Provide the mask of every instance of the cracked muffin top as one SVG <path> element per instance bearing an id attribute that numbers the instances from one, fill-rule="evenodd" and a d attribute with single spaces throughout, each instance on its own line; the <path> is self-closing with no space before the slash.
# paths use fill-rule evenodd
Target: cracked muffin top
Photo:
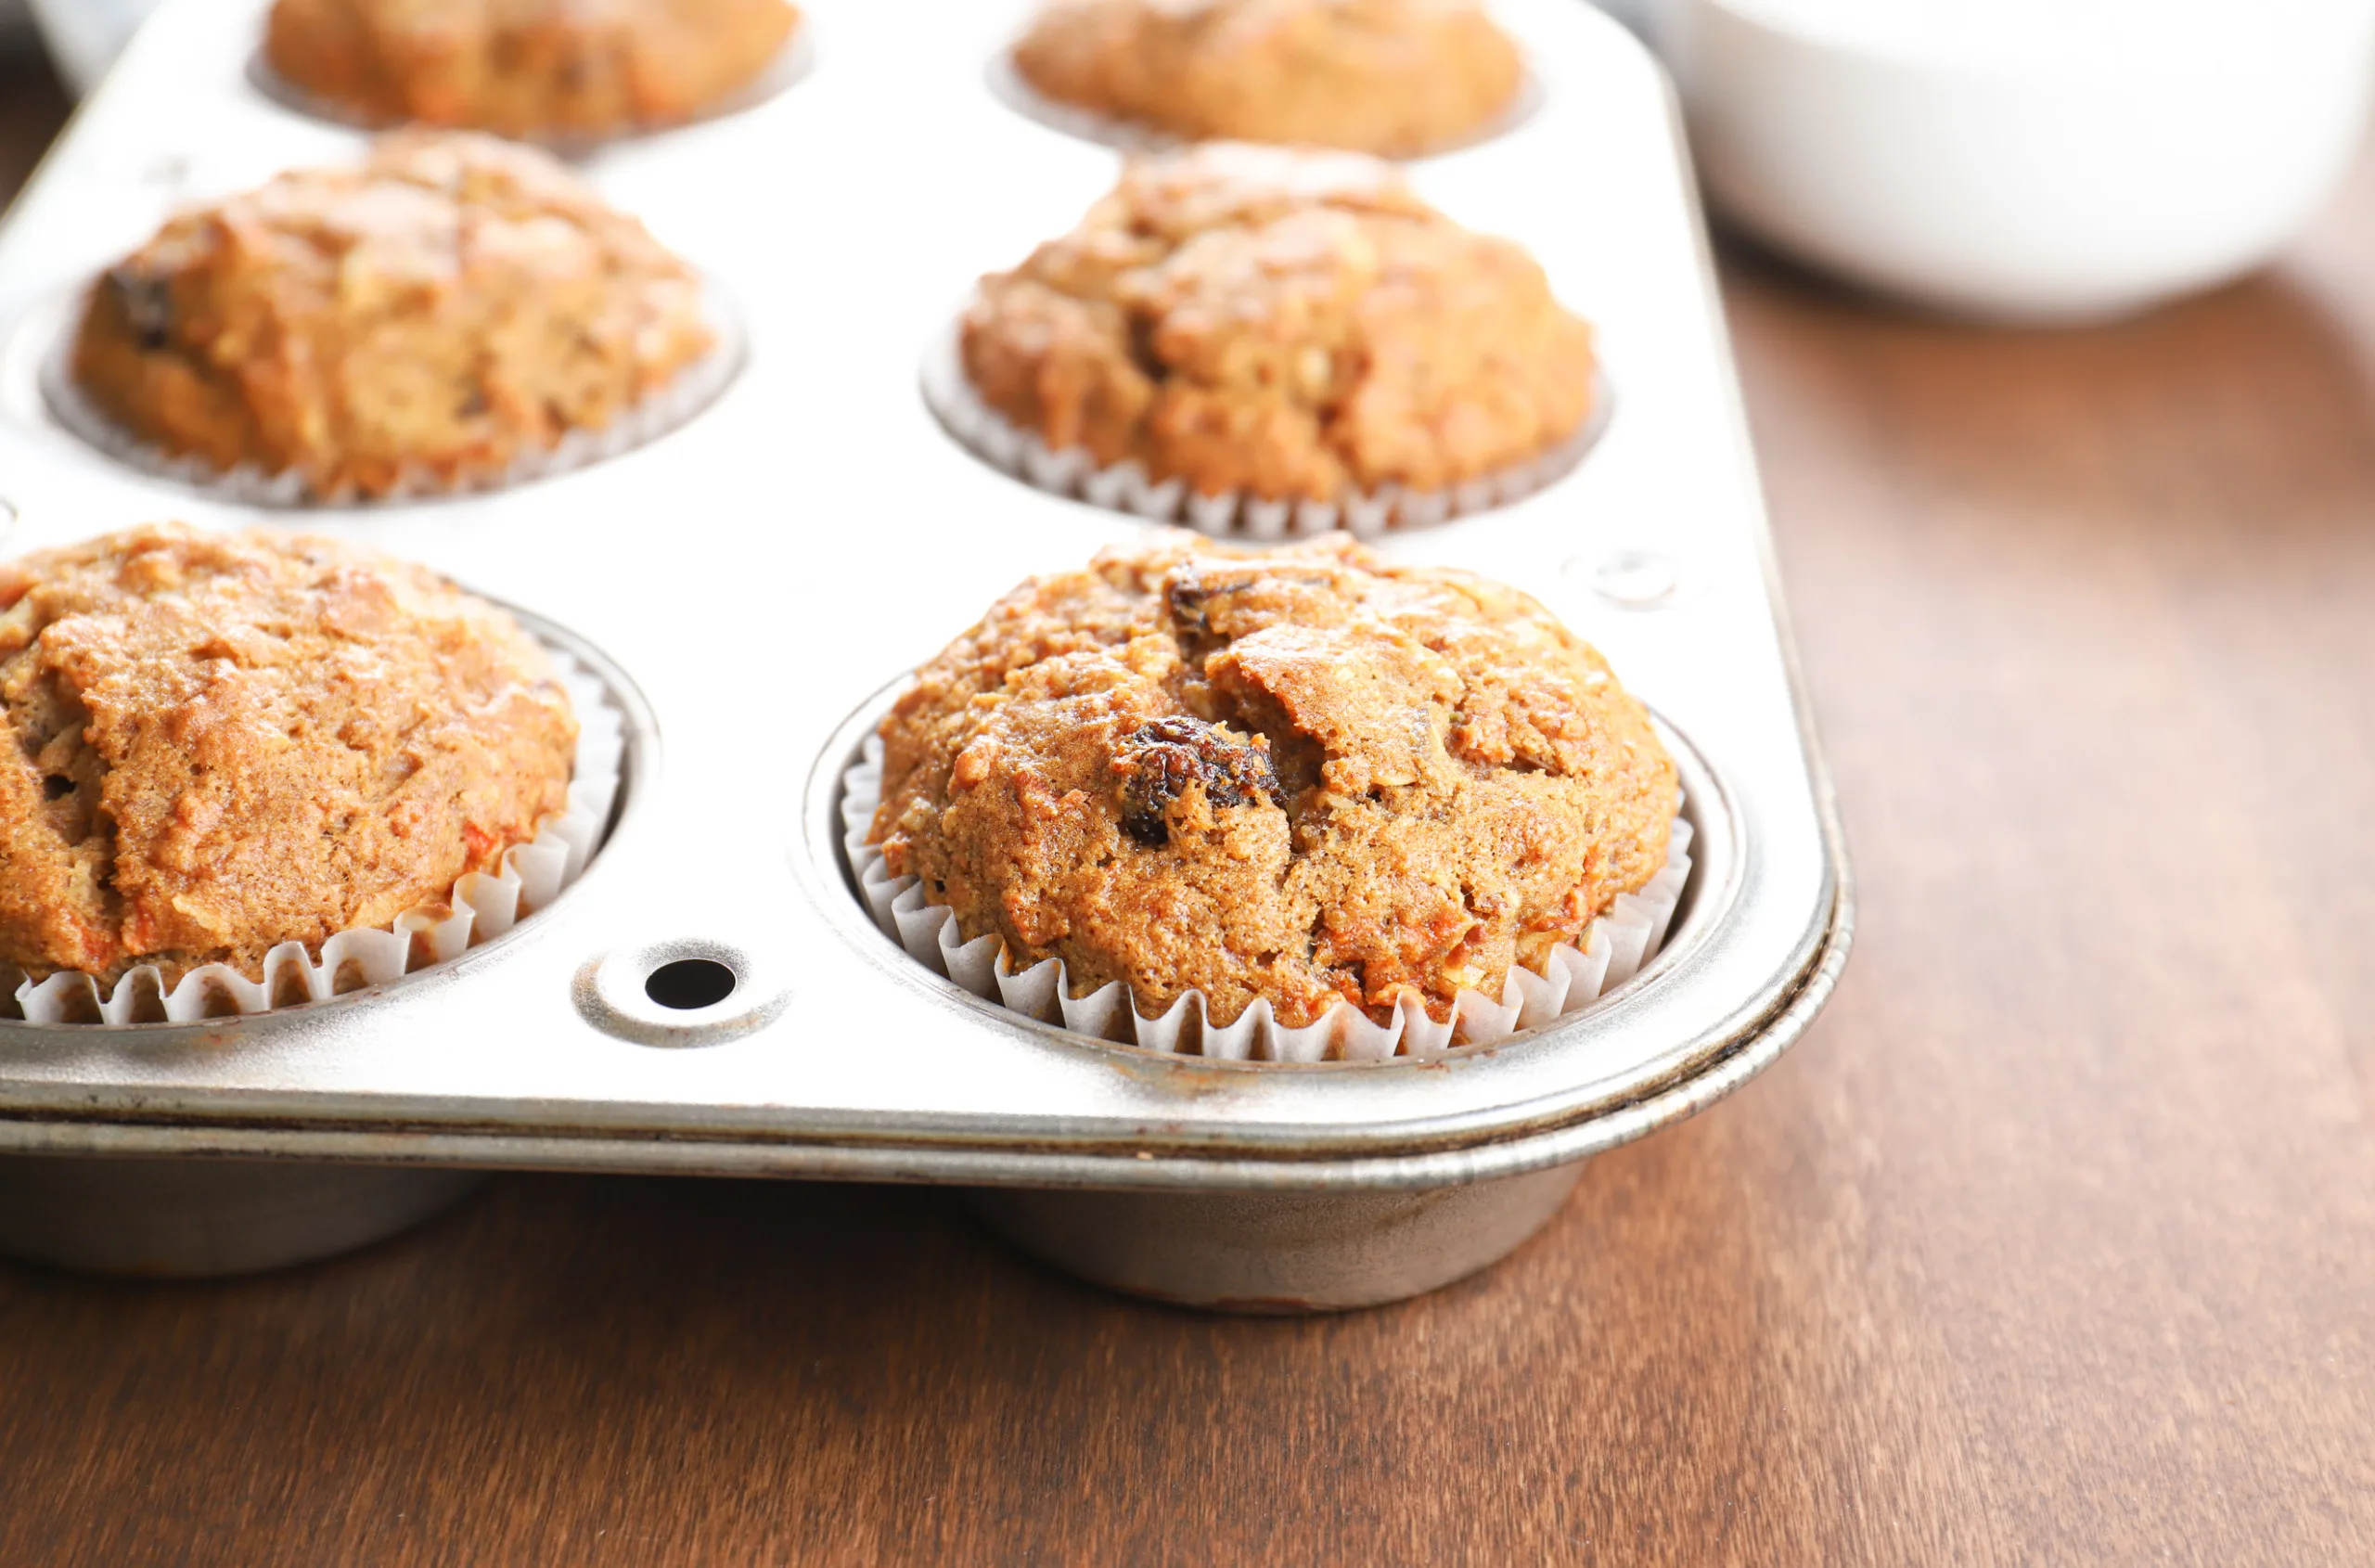
<path id="1" fill-rule="evenodd" d="M 410 132 L 378 140 L 361 165 L 287 173 L 254 192 L 178 216 L 93 288 L 73 349 L 74 379 L 104 414 L 143 442 L 225 470 L 250 464 L 272 475 L 296 469 L 315 499 L 386 495 L 415 475 L 445 488 L 498 478 L 518 458 L 551 448 L 572 430 L 601 430 L 713 347 L 696 274 L 546 154 L 479 135 Z"/>
<path id="2" fill-rule="evenodd" d="M 110 983 L 139 963 L 158 963 L 170 985 L 190 968 L 219 960 L 255 977 L 265 951 L 284 940 L 317 944 L 344 928 L 383 926 L 414 906 L 443 899 L 463 872 L 494 870 L 504 852 L 564 806 L 578 725 L 545 653 L 508 616 L 423 569 L 327 541 L 263 533 L 225 535 L 159 525 L 0 563 L 0 959 L 35 975 L 77 969 Z"/>
<path id="3" fill-rule="evenodd" d="M 1047 97 L 1189 140 L 1222 138 L 1337 148 L 1391 156 L 1414 156 L 1466 140 L 1509 110 L 1524 75 L 1518 50 L 1475 0 L 1052 0 L 1012 50 L 1022 79 Z"/>
<path id="4" fill-rule="evenodd" d="M 1540 267 L 1515 243 L 1469 232 L 1419 201 L 1388 164 L 1357 156 L 1213 144 L 1136 160 L 1072 232 L 1041 246 L 1020 268 L 984 277 L 960 326 L 963 371 L 987 405 L 1053 448 L 1085 446 L 1101 467 L 1136 458 L 1157 482 L 1183 476 L 1200 494 L 1326 500 L 1394 484 L 1429 492 L 1511 467 L 1560 445 L 1582 428 L 1594 404 L 1593 339 L 1589 326 L 1559 305 Z"/>
<path id="5" fill-rule="evenodd" d="M 1497 995 L 1512 962 L 1534 967 L 1661 868 L 1679 795 L 1676 772 L 1638 702 L 1621 688 L 1599 655 L 1526 594 L 1456 570 L 1386 565 L 1342 534 L 1260 555 L 1175 533 L 1103 553 L 1085 570 L 1025 582 L 927 665 L 884 722 L 883 797 L 870 832 L 892 875 L 918 875 L 969 940 L 995 932 L 1019 965 L 1060 958 L 1075 996 L 1121 979 L 1149 1017 L 1197 988 L 1220 1025 L 1262 997 L 1290 1028 L 1315 1022 L 1341 999 L 1382 1021 L 1412 992 L 1440 1022 L 1463 987 Z"/>
<path id="6" fill-rule="evenodd" d="M 682 122 L 756 80 L 780 51 L 800 19 L 798 9 L 781 0 L 276 0 L 267 25 L 264 58 L 284 80 L 372 124 L 420 123 L 486 130 L 511 136 L 593 136 Z"/>

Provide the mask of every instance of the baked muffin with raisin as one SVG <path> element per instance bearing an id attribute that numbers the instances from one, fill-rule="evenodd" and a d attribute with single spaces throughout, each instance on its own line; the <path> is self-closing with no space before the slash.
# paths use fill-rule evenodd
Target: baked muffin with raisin
<path id="1" fill-rule="evenodd" d="M 1677 773 L 1640 703 L 1623 689 L 1598 654 L 1526 594 L 1459 571 L 1388 565 L 1342 535 L 1254 555 L 1176 533 L 1102 554 L 1085 570 L 1025 582 L 927 665 L 883 723 L 882 795 L 870 832 L 892 876 L 917 875 L 928 899 L 950 908 L 966 941 L 995 933 L 1017 966 L 1060 958 L 1076 996 L 1118 979 L 1149 1018 L 1197 989 L 1220 1025 L 1265 998 L 1282 1025 L 1303 1027 L 1343 1000 L 1382 1023 L 1412 994 L 1442 1022 L 1463 987 L 1497 996 L 1512 963 L 1540 970 L 1556 945 L 1585 939 L 1593 919 L 1661 870 L 1679 798 Z"/>
<path id="2" fill-rule="evenodd" d="M 1051 0 L 1011 51 L 1015 70 L 1032 88 L 1050 99 L 1187 140 L 1230 139 L 1336 148 L 1396 157 L 1414 156 L 1471 138 L 1508 112 L 1522 87 L 1523 69 L 1518 49 L 1475 0 Z"/>
<path id="3" fill-rule="evenodd" d="M 71 374 L 81 397 L 140 446 L 215 469 L 296 474 L 315 500 L 383 496 L 406 486 L 458 490 L 498 481 L 520 459 L 548 453 L 573 432 L 604 431 L 675 380 L 716 346 L 697 274 L 545 153 L 469 134 L 403 133 L 377 141 L 361 165 L 289 173 L 252 192 L 177 216 L 92 289 L 72 346 Z"/>
<path id="4" fill-rule="evenodd" d="M 1541 267 L 1516 243 L 1468 231 L 1418 199 L 1389 165 L 1355 155 L 1211 144 L 1136 160 L 1072 233 L 1044 244 L 1018 268 L 984 277 L 960 325 L 962 373 L 990 411 L 1057 449 L 1085 447 L 1100 468 L 1136 459 L 1157 482 L 1179 477 L 1199 494 L 1329 501 L 1394 486 L 1427 493 L 1498 473 L 1571 443 L 1594 409 L 1593 332 L 1554 298 Z"/>
<path id="5" fill-rule="evenodd" d="M 376 126 L 417 122 L 532 138 L 592 137 L 684 122 L 756 81 L 780 53 L 800 21 L 798 9 L 781 0 L 276 0 L 267 23 L 263 58 L 282 79 L 349 117 Z"/>
<path id="6" fill-rule="evenodd" d="M 0 958 L 38 977 L 79 970 L 109 983 L 138 964 L 158 964 L 169 986 L 192 967 L 221 961 L 257 978 L 264 953 L 283 941 L 318 944 L 342 929 L 381 926 L 420 903 L 443 899 L 462 873 L 489 870 L 566 803 L 578 724 L 543 649 L 507 615 L 423 569 L 328 541 L 270 533 L 222 535 L 167 526 L 143 528 L 0 563 Z"/>

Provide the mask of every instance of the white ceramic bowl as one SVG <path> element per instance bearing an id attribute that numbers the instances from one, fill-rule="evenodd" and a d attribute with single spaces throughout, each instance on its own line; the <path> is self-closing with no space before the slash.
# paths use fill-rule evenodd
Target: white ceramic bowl
<path id="1" fill-rule="evenodd" d="M 1682 89 L 1703 184 L 1726 213 L 1776 247 L 1856 282 L 1958 314 L 2025 321 L 2081 320 L 2116 315 L 2231 278 L 2266 262 L 2317 211 L 2360 147 L 2375 66 L 2375 0 L 1660 0 L 1655 28 Z"/>

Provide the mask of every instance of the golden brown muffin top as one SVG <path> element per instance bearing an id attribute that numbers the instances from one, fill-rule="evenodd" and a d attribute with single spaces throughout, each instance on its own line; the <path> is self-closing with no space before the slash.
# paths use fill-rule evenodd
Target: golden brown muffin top
<path id="1" fill-rule="evenodd" d="M 762 74 L 797 26 L 801 13 L 783 0 L 276 0 L 266 26 L 265 57 L 282 77 L 353 116 L 386 125 L 404 122 L 487 130 L 512 136 L 596 135 L 684 122 Z"/>
<path id="2" fill-rule="evenodd" d="M 1219 1024 L 1264 996 L 1289 1027 L 1313 1022 L 1341 998 L 1384 1021 L 1406 989 L 1442 1021 L 1462 987 L 1497 994 L 1513 961 L 1538 968 L 1556 944 L 1578 939 L 1620 893 L 1640 889 L 1661 868 L 1679 797 L 1676 773 L 1639 703 L 1622 689 L 1599 655 L 1526 594 L 1459 571 L 1387 565 L 1342 535 L 1258 555 L 1175 533 L 1100 554 L 1087 570 L 1026 581 L 927 665 L 884 723 L 883 797 L 871 830 L 892 875 L 917 874 L 969 940 L 994 932 L 1020 964 L 1061 958 L 1076 995 L 1123 979 L 1149 1016 L 1200 988 Z"/>
<path id="3" fill-rule="evenodd" d="M 289 172 L 256 190 L 176 217 L 96 287 L 76 351 L 78 378 L 115 418 L 145 436 L 227 469 L 248 460 L 273 473 L 297 467 L 318 495 L 386 493 L 410 467 L 451 477 L 494 471 L 577 428 L 599 428 L 712 347 L 697 275 L 546 154 L 470 134 L 404 133 L 377 140 L 361 165 Z"/>
<path id="4" fill-rule="evenodd" d="M 1327 499 L 1394 483 L 1427 492 L 1511 467 L 1559 445 L 1582 427 L 1595 398 L 1591 328 L 1559 305 L 1540 267 L 1515 243 L 1470 232 L 1419 200 L 1389 165 L 1359 156 L 1213 144 L 1135 161 L 1072 233 L 1042 245 L 1020 268 L 985 277 L 961 328 L 966 374 L 990 407 L 1058 448 L 1085 446 L 1102 466 L 1136 458 L 1159 480 L 1185 476 L 1200 493 Z"/>
<path id="5" fill-rule="evenodd" d="M 1522 66 L 1518 51 L 1475 0 L 1050 0 L 1012 52 L 1023 80 L 1051 98 L 1192 140 L 1225 138 L 1340 148 L 1391 156 L 1414 156 L 1470 137 L 1509 109 L 1521 86 Z"/>
<path id="6" fill-rule="evenodd" d="M 382 926 L 415 905 L 443 899 L 464 871 L 487 870 L 565 803 L 578 725 L 545 653 L 510 617 L 426 570 L 328 541 L 263 533 L 218 536 L 177 525 L 142 528 L 0 563 L 0 958 L 36 974 L 79 969 L 109 983 L 138 963 L 158 962 L 171 983 L 190 967 L 221 960 L 254 976 L 266 950 L 288 939 L 314 945 L 344 928 Z"/>

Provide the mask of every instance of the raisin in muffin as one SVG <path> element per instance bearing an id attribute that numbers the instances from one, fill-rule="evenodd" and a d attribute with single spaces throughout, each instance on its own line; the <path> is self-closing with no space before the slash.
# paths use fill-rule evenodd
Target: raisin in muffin
<path id="1" fill-rule="evenodd" d="M 79 392 L 104 418 L 143 444 L 223 470 L 293 471 L 318 501 L 385 495 L 405 486 L 455 490 L 498 480 L 520 459 L 547 453 L 573 431 L 605 430 L 713 350 L 697 275 L 545 154 L 473 135 L 408 132 L 379 140 L 360 166 L 288 173 L 258 190 L 178 217 L 94 286 L 73 344 L 71 371 Z"/>
<path id="2" fill-rule="evenodd" d="M 685 122 L 751 83 L 776 59 L 799 22 L 799 12 L 782 0 L 276 0 L 267 26 L 264 59 L 280 77 L 353 119 L 382 126 L 408 122 L 493 131 L 511 137 L 594 137 Z"/>
<path id="3" fill-rule="evenodd" d="M 35 976 L 79 970 L 110 983 L 135 965 L 158 964 L 170 985 L 195 966 L 222 961 L 255 977 L 269 948 L 290 939 L 314 946 L 342 929 L 382 926 L 418 903 L 443 899 L 463 872 L 489 869 L 565 803 L 578 725 L 543 650 L 506 614 L 422 569 L 326 541 L 264 533 L 221 536 L 171 526 L 140 529 L 0 563 L 0 958 Z"/>
<path id="4" fill-rule="evenodd" d="M 966 941 L 995 932 L 1018 966 L 1060 958 L 1076 996 L 1121 979 L 1146 1017 L 1199 989 L 1220 1025 L 1263 997 L 1286 1027 L 1315 1022 L 1341 999 L 1384 1022 L 1406 994 L 1444 1022 L 1462 987 L 1497 996 L 1512 963 L 1540 970 L 1554 945 L 1584 938 L 1593 919 L 1660 871 L 1679 798 L 1677 774 L 1640 704 L 1620 687 L 1600 657 L 1525 594 L 1455 570 L 1389 566 L 1341 535 L 1257 556 L 1176 533 L 1101 554 L 1087 570 L 1026 582 L 925 667 L 883 723 L 882 798 L 870 832 L 892 875 L 918 875 L 928 898 L 950 907 Z"/>
<path id="5" fill-rule="evenodd" d="M 1469 139 L 1508 111 L 1520 93 L 1523 72 L 1518 50 L 1474 0 L 1052 0 L 1012 50 L 1013 65 L 1026 83 L 1048 98 L 1189 140 L 1223 138 L 1337 148 L 1391 156 L 1413 156 Z"/>
<path id="6" fill-rule="evenodd" d="M 1073 232 L 1043 245 L 1018 269 L 986 276 L 960 325 L 961 370 L 989 409 L 1057 449 L 1084 446 L 1101 467 L 1135 458 L 1157 482 L 1182 477 L 1200 494 L 1329 501 L 1394 484 L 1427 493 L 1509 469 L 1568 443 L 1591 414 L 1595 394 L 1592 331 L 1554 299 L 1541 268 L 1515 243 L 1469 232 L 1419 201 L 1385 163 L 1354 156 L 1214 144 L 1135 161 Z"/>

